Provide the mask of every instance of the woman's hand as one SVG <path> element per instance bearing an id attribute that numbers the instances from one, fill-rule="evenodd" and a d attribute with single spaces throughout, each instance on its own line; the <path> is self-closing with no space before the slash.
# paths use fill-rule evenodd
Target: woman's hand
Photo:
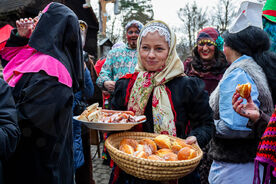
<path id="1" fill-rule="evenodd" d="M 190 136 L 185 139 L 187 144 L 193 145 L 191 144 L 197 144 L 197 138 L 194 136 Z"/>
<path id="2" fill-rule="evenodd" d="M 106 81 L 104 82 L 104 86 L 108 91 L 109 92 L 113 92 L 114 91 L 116 82 L 114 81 Z"/>
<path id="3" fill-rule="evenodd" d="M 255 104 L 250 95 L 247 99 L 246 98 L 247 102 L 246 104 L 242 104 L 243 100 L 242 97 L 240 100 L 239 97 L 240 97 L 239 93 L 235 92 L 232 98 L 232 104 L 233 108 L 235 111 L 236 112 L 242 116 L 249 118 L 252 122 L 256 122 L 259 119 L 260 115 L 259 109 Z"/>
<path id="4" fill-rule="evenodd" d="M 18 32 L 19 36 L 23 37 L 30 38 L 31 35 L 34 29 L 34 20 L 32 18 L 26 19 L 28 18 L 22 19 L 21 17 L 21 19 L 16 21 L 16 25 Z"/>

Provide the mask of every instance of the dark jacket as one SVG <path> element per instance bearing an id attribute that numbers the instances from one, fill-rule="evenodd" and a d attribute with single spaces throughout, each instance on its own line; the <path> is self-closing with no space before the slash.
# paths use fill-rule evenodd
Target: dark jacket
<path id="1" fill-rule="evenodd" d="M 13 88 L 13 94 L 17 110 L 18 122 L 22 135 L 16 151 L 4 166 L 5 179 L 10 184 L 26 183 L 31 184 L 73 184 L 74 180 L 73 163 L 73 151 L 72 122 L 73 91 L 80 91 L 84 85 L 84 75 L 80 32 L 78 19 L 74 12 L 63 4 L 53 2 L 47 8 L 40 18 L 38 23 L 30 39 L 22 38 L 16 34 L 12 34 L 5 47 L 10 52 L 20 50 L 25 51 L 26 47 L 19 47 L 28 44 L 27 49 L 31 48 L 45 56 L 49 62 L 52 57 L 65 67 L 71 78 L 66 75 L 68 81 L 72 81 L 72 85 L 66 85 L 60 82 L 58 76 L 53 76 L 49 74 L 44 69 L 38 71 L 24 72 Z M 20 59 L 21 63 L 34 58 L 22 54 Z M 17 62 L 10 57 L 5 57 L 6 63 Z M 39 63 L 41 61 L 38 56 L 35 60 Z"/>
<path id="2" fill-rule="evenodd" d="M 196 77 L 178 77 L 165 84 L 171 92 L 172 101 L 174 108 L 176 112 L 176 123 L 177 137 L 184 138 L 188 136 L 196 136 L 198 143 L 200 147 L 204 147 L 210 140 L 214 134 L 215 128 L 213 121 L 212 115 L 212 111 L 209 105 L 209 100 L 208 93 L 204 89 L 204 82 Z M 127 107 L 125 102 L 126 92 L 127 87 L 130 79 L 121 79 L 116 82 L 116 85 L 112 102 L 113 109 L 126 110 Z M 148 132 L 153 132 L 152 100 L 152 96 L 151 95 L 145 110 L 145 114 L 148 120 L 143 124 L 143 131 Z M 116 183 L 121 183 L 119 182 L 128 183 L 126 182 L 133 183 L 151 183 L 154 181 L 149 181 L 141 180 L 137 178 L 128 176 L 124 173 L 117 179 Z M 179 183 L 185 180 L 187 184 L 188 183 L 195 183 L 196 179 L 195 181 L 189 174 L 186 179 L 180 180 Z M 129 179 L 121 179 L 126 176 Z M 113 180 L 113 174 L 110 179 Z M 195 176 L 195 173 L 191 174 Z"/>
<path id="3" fill-rule="evenodd" d="M 5 82 L 1 79 L 0 80 L 0 183 L 3 184 L 3 169 L 2 162 L 6 162 L 6 161 L 11 155 L 15 150 L 19 140 L 20 133 L 19 128 L 17 122 L 17 117 L 15 105 L 14 100 L 12 96 L 11 90 Z"/>
<path id="4" fill-rule="evenodd" d="M 91 79 L 89 70 L 86 67 L 85 72 L 85 87 L 83 90 L 76 93 L 74 95 L 73 109 L 74 117 L 75 116 L 80 115 L 81 112 L 77 112 L 79 111 L 83 111 L 85 110 L 85 106 L 81 107 L 77 107 L 79 106 L 86 105 L 86 99 L 88 99 L 92 97 L 94 93 L 94 87 Z M 81 133 L 81 124 L 80 122 L 73 119 L 73 139 L 74 161 L 74 168 L 75 170 L 84 164 L 84 159 L 82 142 Z M 74 111 L 75 109 L 79 109 L 76 111 Z"/>

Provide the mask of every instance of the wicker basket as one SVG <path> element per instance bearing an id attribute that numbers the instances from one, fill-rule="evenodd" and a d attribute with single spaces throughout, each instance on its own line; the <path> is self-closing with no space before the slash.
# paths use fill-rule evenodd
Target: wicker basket
<path id="1" fill-rule="evenodd" d="M 152 180 L 159 181 L 166 181 L 180 178 L 192 172 L 196 168 L 200 161 L 202 157 L 203 153 L 201 149 L 196 145 L 191 145 L 197 150 L 198 156 L 190 160 L 176 161 L 157 161 L 140 158 L 128 154 L 123 152 L 118 149 L 120 141 L 124 138 L 131 138 L 136 140 L 140 140 L 146 138 L 151 138 L 151 139 L 155 138 L 158 134 L 142 132 L 123 132 L 110 135 L 105 142 L 105 145 L 111 157 L 116 164 L 124 171 L 129 174 L 142 179 Z M 170 136 L 171 139 L 180 139 L 175 137 Z"/>

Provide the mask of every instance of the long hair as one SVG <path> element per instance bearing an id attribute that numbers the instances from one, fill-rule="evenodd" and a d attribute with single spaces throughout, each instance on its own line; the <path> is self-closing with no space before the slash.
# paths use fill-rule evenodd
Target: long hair
<path id="1" fill-rule="evenodd" d="M 191 63 L 193 67 L 196 71 L 203 72 L 210 72 L 215 75 L 217 75 L 225 72 L 226 69 L 229 65 L 227 61 L 223 52 L 221 51 L 216 47 L 215 48 L 214 58 L 215 62 L 211 62 L 210 70 L 209 68 L 208 71 L 203 68 L 203 64 L 199 54 L 198 51 L 198 46 L 195 46 L 192 52 L 192 59 Z"/>
<path id="2" fill-rule="evenodd" d="M 273 102 L 275 105 L 276 95 L 276 54 L 273 52 L 269 51 L 270 45 L 270 41 L 268 36 L 266 32 L 261 29 L 256 27 L 251 26 L 237 33 L 230 33 L 227 31 L 223 34 L 225 44 L 229 47 L 243 55 L 247 55 L 252 57 L 259 66 L 261 66 L 266 76 L 272 93 Z"/>

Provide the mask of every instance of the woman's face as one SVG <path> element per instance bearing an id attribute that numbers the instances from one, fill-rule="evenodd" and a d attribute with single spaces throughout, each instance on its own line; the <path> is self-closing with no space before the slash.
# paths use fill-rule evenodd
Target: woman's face
<path id="1" fill-rule="evenodd" d="M 206 60 L 212 60 L 214 58 L 215 52 L 215 46 L 206 40 L 207 41 L 200 41 L 202 42 L 198 44 L 198 46 L 197 50 L 199 55 L 201 59 Z"/>
<path id="2" fill-rule="evenodd" d="M 166 41 L 164 36 L 160 36 L 160 34 L 156 31 L 152 33 L 150 31 L 146 36 L 142 38 L 140 47 L 139 52 L 142 64 L 146 70 L 152 72 L 162 70 L 165 65 L 165 63 L 167 59 L 169 51 L 169 46 L 167 41 Z"/>

